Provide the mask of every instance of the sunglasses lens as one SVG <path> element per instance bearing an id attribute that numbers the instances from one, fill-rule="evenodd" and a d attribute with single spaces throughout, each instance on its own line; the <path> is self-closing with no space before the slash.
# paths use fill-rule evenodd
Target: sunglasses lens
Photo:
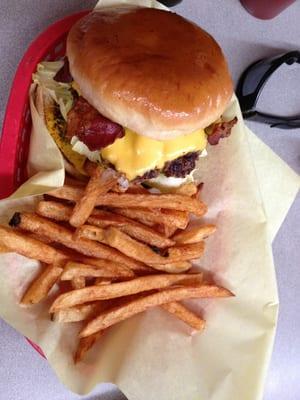
<path id="1" fill-rule="evenodd" d="M 256 121 L 266 123 L 284 129 L 294 129 L 300 127 L 300 117 L 298 105 L 300 100 L 299 82 L 300 62 L 300 52 L 294 51 L 268 59 L 262 60 L 250 66 L 242 75 L 238 83 L 236 91 L 244 117 L 252 119 Z M 291 99 L 293 104 L 290 103 L 287 98 Z M 297 78 L 294 73 L 297 73 Z M 293 66 L 289 65 L 296 64 Z"/>
<path id="2" fill-rule="evenodd" d="M 256 89 L 264 76 L 269 69 L 270 67 L 270 63 L 268 62 L 258 62 L 258 63 L 254 65 L 247 70 L 245 74 L 244 79 L 242 86 L 242 95 L 245 96 L 255 92 Z"/>
<path id="3" fill-rule="evenodd" d="M 289 116 L 294 115 L 298 115 L 300 111 L 300 92 L 299 88 L 300 76 L 300 67 L 297 63 L 291 66 L 284 64 L 271 75 L 261 92 L 256 106 L 257 110 L 278 115 L 284 115 Z"/>

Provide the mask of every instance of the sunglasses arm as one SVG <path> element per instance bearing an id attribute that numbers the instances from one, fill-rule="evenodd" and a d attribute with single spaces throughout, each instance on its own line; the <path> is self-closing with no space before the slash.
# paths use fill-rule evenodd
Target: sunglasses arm
<path id="1" fill-rule="evenodd" d="M 271 128 L 276 127 L 276 128 L 285 129 L 291 129 L 300 128 L 300 116 L 290 116 L 292 117 L 277 116 L 270 114 L 264 113 L 257 111 L 249 111 L 251 112 L 247 112 L 243 113 L 244 118 L 250 120 L 261 123 L 269 124 Z"/>

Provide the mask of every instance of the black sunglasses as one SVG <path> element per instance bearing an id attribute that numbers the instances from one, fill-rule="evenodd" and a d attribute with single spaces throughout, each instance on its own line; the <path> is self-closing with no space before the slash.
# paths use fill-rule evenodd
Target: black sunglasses
<path id="1" fill-rule="evenodd" d="M 295 63 L 300 64 L 300 51 L 293 51 L 271 58 L 260 60 L 254 63 L 247 68 L 242 75 L 239 81 L 236 89 L 236 93 L 240 103 L 242 113 L 244 118 L 263 123 L 269 124 L 271 127 L 275 127 L 283 129 L 294 129 L 300 127 L 300 114 L 295 116 L 278 116 L 261 112 L 256 110 L 256 106 L 260 95 L 264 86 L 270 77 L 278 68 L 284 64 L 291 65 Z"/>

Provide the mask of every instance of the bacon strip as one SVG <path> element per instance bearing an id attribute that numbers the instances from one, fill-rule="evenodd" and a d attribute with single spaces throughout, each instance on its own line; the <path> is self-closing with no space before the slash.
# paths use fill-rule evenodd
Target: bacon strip
<path id="1" fill-rule="evenodd" d="M 208 135 L 208 140 L 209 144 L 213 145 L 217 145 L 219 142 L 221 138 L 223 138 L 227 137 L 231 134 L 231 130 L 233 126 L 237 123 L 237 116 L 230 121 L 221 121 L 223 122 L 213 124 L 212 128 L 212 132 Z"/>
<path id="2" fill-rule="evenodd" d="M 67 127 L 67 137 L 71 138 L 76 135 L 91 151 L 99 150 L 113 143 L 116 139 L 124 136 L 124 130 L 122 126 L 110 120 L 102 115 L 81 96 L 80 96 L 75 103 L 73 107 L 68 114 Z"/>

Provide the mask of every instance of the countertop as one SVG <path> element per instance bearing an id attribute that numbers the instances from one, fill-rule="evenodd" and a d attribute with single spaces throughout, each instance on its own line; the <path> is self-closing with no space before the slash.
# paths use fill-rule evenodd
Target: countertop
<path id="1" fill-rule="evenodd" d="M 184 0 L 172 10 L 196 22 L 213 35 L 221 45 L 227 57 L 234 80 L 236 81 L 244 69 L 252 62 L 264 57 L 300 48 L 300 1 L 296 2 L 288 9 L 275 19 L 268 21 L 256 20 L 243 9 L 238 0 Z M 294 400 L 299 398 L 300 386 L 300 320 L 299 316 L 300 300 L 299 292 L 300 282 L 299 260 L 300 256 L 300 231 L 299 227 L 300 203 L 300 196 L 298 196 L 273 243 L 273 249 L 280 299 L 280 313 L 274 349 L 265 388 L 264 400 Z M 127 399 L 112 385 L 100 385 L 88 396 L 81 397 L 70 392 L 59 382 L 45 360 L 29 346 L 23 337 L 2 321 L 0 321 L 0 398 L 8 400 L 38 400 L 42 399 L 61 400 L 81 399 L 100 400 L 122 400 Z M 2 121 L 11 83 L 18 63 L 29 44 L 37 35 L 51 23 L 64 16 L 83 9 L 93 8 L 95 1 L 65 0 L 1 0 L 0 25 L 0 121 Z M 275 75 L 266 88 L 260 103 L 262 110 L 288 114 L 299 113 L 300 95 L 300 66 L 282 70 Z M 300 170 L 300 129 L 288 131 L 275 129 L 262 124 L 245 122 L 253 131 L 299 174 Z M 281 190 L 277 186 L 274 191 Z"/>

